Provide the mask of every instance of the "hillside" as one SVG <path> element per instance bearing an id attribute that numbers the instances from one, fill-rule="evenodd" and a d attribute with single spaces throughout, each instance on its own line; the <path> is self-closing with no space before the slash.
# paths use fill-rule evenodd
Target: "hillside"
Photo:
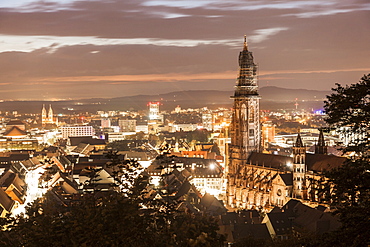
<path id="1" fill-rule="evenodd" d="M 192 90 L 190 91 L 182 91 L 156 95 L 140 95 L 106 99 L 100 98 L 86 99 L 67 101 L 5 101 L 0 103 L 0 111 L 17 111 L 20 113 L 40 113 L 43 104 L 47 105 L 52 104 L 55 113 L 80 112 L 95 112 L 99 110 L 146 110 L 148 102 L 153 101 L 161 101 L 161 110 L 173 110 L 178 104 L 183 108 L 198 108 L 206 106 L 212 109 L 219 107 L 232 107 L 232 101 L 230 98 L 234 93 L 230 91 L 202 90 Z M 284 109 L 293 109 L 296 97 L 298 100 L 299 108 L 313 109 L 321 108 L 324 100 L 331 91 L 322 91 L 299 89 L 288 89 L 269 86 L 271 87 L 262 87 L 259 92 L 261 97 L 261 109 L 267 110 Z"/>

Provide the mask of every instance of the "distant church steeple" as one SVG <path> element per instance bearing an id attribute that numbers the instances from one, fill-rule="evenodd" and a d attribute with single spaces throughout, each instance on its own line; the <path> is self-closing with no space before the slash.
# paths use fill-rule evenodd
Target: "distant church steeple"
<path id="1" fill-rule="evenodd" d="M 47 118 L 47 112 L 45 108 L 45 106 L 43 103 L 42 114 L 42 122 L 44 122 Z"/>
<path id="2" fill-rule="evenodd" d="M 315 154 L 322 154 L 327 155 L 327 147 L 325 143 L 323 131 L 322 129 L 318 130 L 320 131 L 318 140 L 315 146 Z"/>
<path id="3" fill-rule="evenodd" d="M 52 108 L 51 104 L 49 105 L 49 109 L 48 113 L 47 111 L 44 104 L 43 105 L 41 116 L 42 125 L 44 126 L 48 124 L 57 124 L 57 119 L 54 119 L 53 109 Z"/>
<path id="4" fill-rule="evenodd" d="M 53 118 L 53 111 L 51 105 L 51 103 L 49 106 L 48 119 L 49 122 L 53 122 L 54 121 Z"/>

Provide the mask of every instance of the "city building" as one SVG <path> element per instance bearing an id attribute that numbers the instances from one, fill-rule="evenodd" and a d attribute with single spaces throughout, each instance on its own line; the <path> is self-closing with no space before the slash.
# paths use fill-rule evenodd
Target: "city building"
<path id="1" fill-rule="evenodd" d="M 148 103 L 149 109 L 149 120 L 159 120 L 160 118 L 159 112 L 159 108 L 160 102 L 150 102 Z"/>
<path id="2" fill-rule="evenodd" d="M 83 136 L 94 136 L 94 131 L 93 126 L 66 126 L 64 127 L 60 127 L 61 132 L 62 134 L 62 138 L 67 139 L 68 137 Z"/>
<path id="3" fill-rule="evenodd" d="M 120 131 L 123 132 L 135 132 L 136 130 L 136 120 L 134 119 L 120 119 L 118 122 L 119 128 L 120 126 Z"/>

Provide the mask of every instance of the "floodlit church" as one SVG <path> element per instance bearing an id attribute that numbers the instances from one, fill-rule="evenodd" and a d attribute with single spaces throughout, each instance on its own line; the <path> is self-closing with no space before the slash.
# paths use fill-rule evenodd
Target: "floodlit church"
<path id="1" fill-rule="evenodd" d="M 54 118 L 53 110 L 51 106 L 52 105 L 49 105 L 49 109 L 48 111 L 46 110 L 45 105 L 43 105 L 41 117 L 42 125 L 43 126 L 51 124 L 53 124 L 57 125 L 58 124 L 58 120 L 55 116 Z"/>
<path id="2" fill-rule="evenodd" d="M 257 75 L 257 67 L 254 61 L 253 54 L 248 49 L 246 38 L 244 36 L 244 46 L 239 55 L 239 72 L 235 88 L 235 94 L 230 97 L 234 100 L 233 107 L 233 114 L 230 128 L 231 142 L 229 149 L 229 161 L 227 167 L 227 190 L 226 195 L 227 203 L 230 207 L 242 209 L 260 208 L 266 210 L 275 206 L 282 206 L 292 198 L 301 200 L 303 202 L 314 204 L 319 204 L 322 197 L 320 190 L 326 180 L 322 172 L 342 165 L 346 158 L 328 155 L 322 130 L 315 148 L 315 154 L 306 153 L 306 148 L 299 134 L 293 147 L 293 157 L 268 154 L 261 153 L 261 127 L 259 109 L 260 96 L 258 92 Z"/>

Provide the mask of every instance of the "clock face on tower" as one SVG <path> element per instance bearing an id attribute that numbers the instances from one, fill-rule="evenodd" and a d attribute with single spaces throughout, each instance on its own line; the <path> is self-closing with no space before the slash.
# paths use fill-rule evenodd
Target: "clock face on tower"
<path id="1" fill-rule="evenodd" d="M 281 189 L 278 189 L 277 191 L 277 195 L 280 196 L 282 195 L 282 193 Z"/>

